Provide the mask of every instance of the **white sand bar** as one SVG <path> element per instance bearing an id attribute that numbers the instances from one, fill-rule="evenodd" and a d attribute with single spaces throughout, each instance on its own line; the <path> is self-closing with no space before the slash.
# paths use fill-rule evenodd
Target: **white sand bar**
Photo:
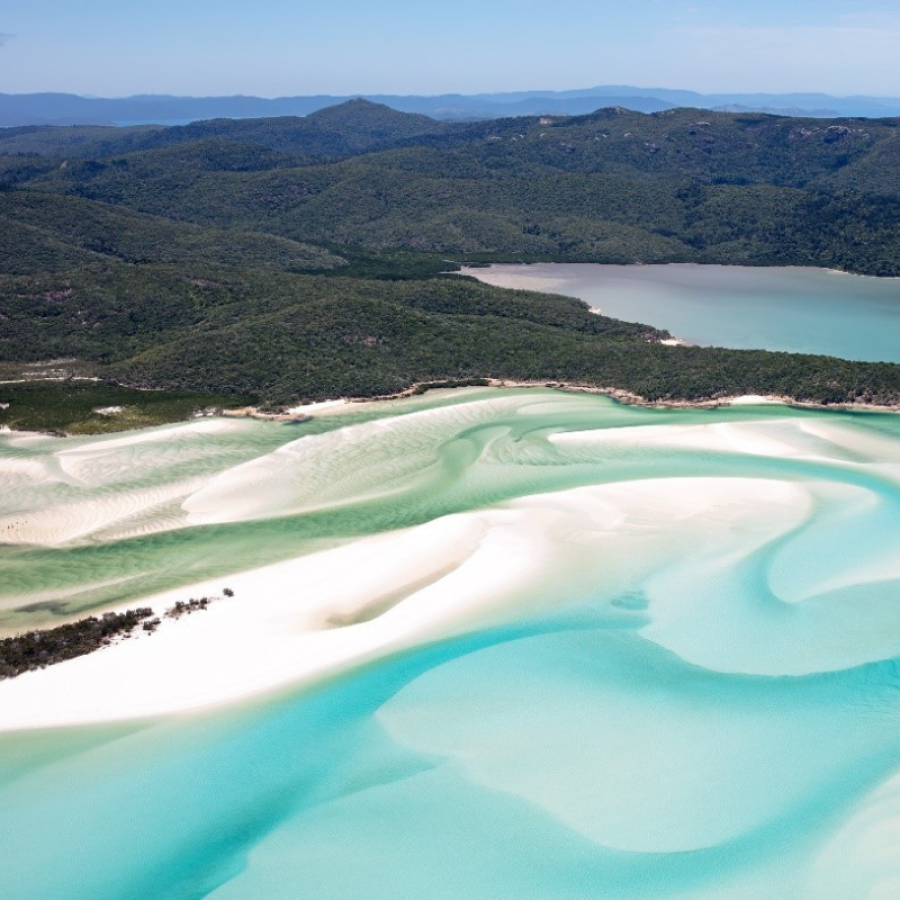
<path id="1" fill-rule="evenodd" d="M 159 613 L 179 599 L 220 594 L 227 585 L 236 596 L 216 600 L 208 610 L 163 623 L 155 635 L 141 634 L 104 650 L 0 683 L 0 731 L 154 716 L 221 704 L 288 684 L 300 684 L 397 650 L 489 624 L 534 601 L 536 584 L 546 583 L 545 598 L 561 587 L 566 595 L 600 579 L 593 572 L 599 565 L 605 590 L 612 597 L 621 587 L 684 554 L 692 541 L 732 540 L 731 521 L 756 521 L 768 537 L 796 523 L 797 508 L 773 517 L 773 509 L 794 505 L 776 481 L 770 489 L 756 479 L 691 479 L 628 482 L 521 498 L 502 508 L 450 516 L 417 527 L 385 534 L 235 576 L 152 597 L 128 606 L 150 605 Z M 575 562 L 587 559 L 582 571 Z M 597 551 L 584 553 L 586 543 Z"/>
<path id="2" fill-rule="evenodd" d="M 141 634 L 107 649 L 0 683 L 0 731 L 142 717 L 200 708 L 255 694 L 285 683 L 303 681 L 465 626 L 474 609 L 483 610 L 532 571 L 527 537 L 510 542 L 501 529 L 493 534 L 488 524 L 520 516 L 499 510 L 484 517 L 475 514 L 445 518 L 421 527 L 377 537 L 228 578 L 226 583 L 206 583 L 133 602 L 128 606 L 151 605 L 157 613 L 187 598 L 220 594 L 227 585 L 236 596 L 217 600 L 206 610 L 163 623 L 154 635 Z"/>
<path id="3" fill-rule="evenodd" d="M 165 619 L 156 634 L 139 634 L 100 652 L 0 682 L 0 731 L 144 717 L 195 710 L 310 681 L 403 649 L 529 613 L 535 604 L 568 602 L 582 595 L 604 604 L 636 584 L 647 587 L 641 634 L 696 664 L 725 671 L 774 675 L 824 671 L 897 653 L 892 609 L 874 597 L 867 627 L 855 637 L 851 654 L 843 644 L 855 608 L 830 596 L 856 571 L 854 550 L 831 544 L 827 523 L 820 538 L 832 565 L 806 570 L 776 562 L 769 576 L 773 602 L 729 602 L 711 618 L 696 606 L 697 584 L 722 583 L 714 602 L 738 595 L 714 567 L 715 560 L 738 560 L 801 524 L 822 502 L 845 510 L 849 522 L 879 507 L 862 487 L 824 493 L 812 485 L 755 478 L 696 477 L 637 480 L 523 497 L 499 507 L 444 517 L 416 527 L 379 535 L 258 569 L 136 600 L 127 606 L 152 606 L 157 613 L 192 597 L 219 596 L 227 586 L 236 593 L 177 621 Z M 261 465 L 265 472 L 282 458 L 309 483 L 286 506 L 306 509 L 310 489 L 320 504 L 328 500 L 326 460 L 337 460 L 345 472 L 368 470 L 346 464 L 372 445 L 440 415 L 467 423 L 492 413 L 489 404 L 412 414 L 395 423 L 377 422 L 307 439 L 300 467 L 293 444 L 216 476 L 201 489 L 186 480 L 157 491 L 119 492 L 115 508 L 74 502 L 50 522 L 35 515 L 27 536 L 52 544 L 79 536 L 98 516 L 107 530 L 136 510 L 142 515 L 175 506 L 206 521 L 221 521 L 245 490 L 257 498 L 268 481 L 285 486 L 283 467 L 275 466 L 271 478 L 247 479 Z M 552 444 L 575 449 L 620 444 L 624 450 L 660 447 L 819 461 L 862 457 L 885 478 L 899 478 L 893 439 L 818 419 L 773 418 L 746 422 L 622 427 L 549 435 Z M 135 438 L 123 437 L 54 454 L 61 471 L 83 483 L 121 468 L 113 450 Z M 35 459 L 4 461 L 9 484 L 35 491 L 50 475 Z M 416 456 L 414 441 L 404 440 L 405 454 L 386 457 L 393 480 L 429 463 L 428 441 Z M 900 577 L 893 556 L 875 546 L 864 564 L 881 579 Z M 798 654 L 794 631 L 808 618 L 814 639 Z M 356 497 L 375 489 L 364 478 L 343 486 Z M 190 428 L 236 428 L 234 423 L 207 422 Z"/>

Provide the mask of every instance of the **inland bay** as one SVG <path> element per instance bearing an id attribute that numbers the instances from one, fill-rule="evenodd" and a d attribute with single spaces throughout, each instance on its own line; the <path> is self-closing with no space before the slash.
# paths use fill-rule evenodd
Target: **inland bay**
<path id="1" fill-rule="evenodd" d="M 867 277 L 829 270 L 798 267 L 773 268 L 690 264 L 627 266 L 620 265 L 543 263 L 530 265 L 501 265 L 464 269 L 464 273 L 491 285 L 574 296 L 612 318 L 646 323 L 667 330 L 689 343 L 738 349 L 761 349 L 832 356 L 844 359 L 875 362 L 900 362 L 900 279 Z"/>

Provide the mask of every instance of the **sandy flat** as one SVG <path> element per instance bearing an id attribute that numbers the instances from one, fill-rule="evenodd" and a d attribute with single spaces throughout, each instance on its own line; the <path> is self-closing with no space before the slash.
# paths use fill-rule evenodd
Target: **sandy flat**
<path id="1" fill-rule="evenodd" d="M 738 406 L 743 405 L 753 405 L 776 404 L 784 405 L 786 401 L 782 398 L 759 395 L 743 395 L 731 398 L 728 402 L 732 405 Z"/>
<path id="2" fill-rule="evenodd" d="M 300 415 L 317 413 L 320 414 L 325 411 L 329 410 L 334 411 L 350 402 L 346 399 L 334 399 L 330 400 L 306 404 L 296 406 L 286 410 L 287 415 Z"/>
<path id="3" fill-rule="evenodd" d="M 207 582 L 133 602 L 129 606 L 150 605 L 159 612 L 181 599 L 220 594 L 227 585 L 236 596 L 218 599 L 208 610 L 177 620 L 164 620 L 156 635 L 141 634 L 102 651 L 0 683 L 0 730 L 142 717 L 218 704 L 269 689 L 283 683 L 308 679 L 437 634 L 439 625 L 447 630 L 473 606 L 488 604 L 491 593 L 514 583 L 517 569 L 528 570 L 533 566 L 526 555 L 515 561 L 491 540 L 479 515 L 449 518 L 415 529 L 356 542 L 348 546 L 229 577 L 226 584 Z M 501 556 L 507 556 L 502 569 L 490 570 Z M 415 596 L 400 603 L 409 589 Z"/>
<path id="4" fill-rule="evenodd" d="M 351 542 L 336 548 L 131 602 L 161 611 L 188 597 L 217 596 L 229 586 L 236 594 L 179 621 L 165 620 L 156 635 L 141 634 L 100 652 L 0 683 L 0 730 L 124 719 L 187 711 L 236 700 L 289 684 L 300 684 L 389 653 L 522 614 L 526 604 L 562 601 L 587 589 L 599 602 L 680 565 L 683 596 L 693 598 L 694 567 L 708 583 L 718 577 L 715 560 L 735 561 L 800 523 L 818 500 L 801 484 L 753 478 L 697 478 L 639 480 L 523 497 L 499 507 L 444 517 L 420 526 Z M 626 447 L 668 447 L 789 458 L 847 460 L 847 453 L 880 463 L 880 473 L 891 478 L 894 445 L 888 438 L 814 420 L 776 418 L 749 422 L 624 427 L 549 436 L 558 446 L 620 444 Z M 779 674 L 793 667 L 812 671 L 847 662 L 838 638 L 846 627 L 845 604 L 810 605 L 820 639 L 800 662 L 789 641 L 775 642 L 780 632 L 751 602 L 733 622 L 714 612 L 722 632 L 706 634 L 703 615 L 667 590 L 666 595 L 650 592 L 645 635 L 699 662 L 728 669 L 738 657 L 727 644 L 757 625 L 760 638 L 741 660 L 740 671 Z M 168 507 L 197 485 L 177 484 L 120 498 L 115 509 L 106 509 L 104 497 L 93 502 L 104 528 L 124 527 L 130 513 Z M 304 452 L 329 459 L 369 448 L 371 440 L 395 434 L 399 424 L 374 423 L 311 439 Z M 229 470 L 221 499 L 204 487 L 182 509 L 218 520 L 220 510 L 233 504 L 255 462 Z M 92 517 L 90 501 L 61 512 L 56 521 L 34 521 L 32 535 L 49 541 L 81 535 Z M 841 584 L 836 572 L 811 572 L 804 582 L 788 585 L 784 598 L 802 602 Z M 884 612 L 874 608 L 873 626 L 858 640 L 860 660 L 888 652 L 878 637 Z M 64 462 L 74 472 L 84 462 L 126 438 L 71 452 Z M 862 516 L 868 507 L 864 492 L 846 501 Z M 25 479 L 42 477 L 29 461 L 18 474 Z M 452 418 L 478 415 L 478 408 L 445 413 Z M 307 481 L 318 469 L 308 461 L 301 468 Z M 878 578 L 895 577 L 893 566 L 878 571 Z M 417 418 L 407 416 L 402 427 L 414 427 Z M 281 457 L 290 446 L 262 458 Z"/>
<path id="5" fill-rule="evenodd" d="M 682 426 L 672 425 L 645 425 L 580 432 L 568 432 L 551 435 L 549 441 L 561 446 L 596 445 L 619 443 L 637 447 L 674 447 L 692 450 L 728 452 L 785 458 L 797 457 L 812 458 L 808 445 L 804 446 L 795 427 L 780 420 L 770 422 L 691 424 Z"/>
<path id="6" fill-rule="evenodd" d="M 780 486 L 749 479 L 673 479 L 590 487 L 520 499 L 500 508 L 445 517 L 424 525 L 353 542 L 343 546 L 227 578 L 227 583 L 208 582 L 131 603 L 163 610 L 179 599 L 220 594 L 227 585 L 236 595 L 177 621 L 165 620 L 156 635 L 139 635 L 108 649 L 0 683 L 0 731 L 151 716 L 226 703 L 291 683 L 302 683 L 397 650 L 478 627 L 508 616 L 532 595 L 543 577 L 550 585 L 573 572 L 573 560 L 609 557 L 603 572 L 607 591 L 616 591 L 642 570 L 684 553 L 680 541 L 669 538 L 674 525 L 681 523 L 682 536 L 730 534 L 721 524 L 749 517 L 772 523 L 772 504 L 779 508 L 794 495 Z M 597 552 L 584 554 L 585 543 Z"/>

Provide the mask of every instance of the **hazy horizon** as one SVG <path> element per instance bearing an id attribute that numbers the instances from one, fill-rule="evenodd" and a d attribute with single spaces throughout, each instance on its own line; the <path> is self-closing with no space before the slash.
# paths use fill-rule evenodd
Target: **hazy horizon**
<path id="1" fill-rule="evenodd" d="M 407 0 L 388 0 L 376 5 L 355 0 L 338 0 L 328 5 L 269 0 L 224 14 L 212 0 L 197 0 L 189 6 L 163 0 L 151 7 L 129 8 L 109 0 L 87 0 L 76 9 L 61 0 L 35 0 L 0 13 L 0 84 L 4 93 L 64 92 L 111 99 L 149 93 L 199 97 L 241 95 L 271 98 L 304 95 L 386 94 L 419 96 L 572 89 L 582 85 L 642 85 L 703 93 L 823 93 L 841 97 L 860 95 L 887 97 L 900 95 L 900 74 L 893 63 L 900 36 L 900 7 L 886 0 L 796 0 L 790 4 L 759 0 L 751 9 L 736 0 L 669 2 L 642 0 L 628 4 L 572 0 L 563 14 L 533 0 L 466 0 L 424 8 Z"/>
<path id="2" fill-rule="evenodd" d="M 594 89 L 607 91 L 614 87 L 621 87 L 624 91 L 635 89 L 648 96 L 673 92 L 695 93 L 699 96 L 738 95 L 778 98 L 806 95 L 811 98 L 818 97 L 845 100 L 857 97 L 891 100 L 900 99 L 900 89 L 897 94 L 861 92 L 840 93 L 815 90 L 803 91 L 788 90 L 775 92 L 749 89 L 738 91 L 702 91 L 680 85 L 597 84 L 550 88 L 537 86 L 495 91 L 488 90 L 428 92 L 420 91 L 348 91 L 341 93 L 328 92 L 304 93 L 300 92 L 266 95 L 244 91 L 237 91 L 225 93 L 192 93 L 181 91 L 144 91 L 125 94 L 100 94 L 68 90 L 64 87 L 31 91 L 0 91 L 9 96 L 37 94 L 66 94 L 89 100 L 123 100 L 139 98 L 171 98 L 200 99 L 239 97 L 251 99 L 276 100 L 307 96 L 331 96 L 337 98 L 364 98 L 374 96 L 388 96 L 418 98 L 424 99 L 443 96 L 469 97 L 551 93 L 589 92 Z"/>

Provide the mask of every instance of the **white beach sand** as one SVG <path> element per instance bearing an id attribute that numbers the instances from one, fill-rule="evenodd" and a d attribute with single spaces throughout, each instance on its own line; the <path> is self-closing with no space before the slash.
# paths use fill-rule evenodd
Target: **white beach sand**
<path id="1" fill-rule="evenodd" d="M 741 395 L 743 396 L 734 397 L 729 400 L 730 404 L 735 406 L 748 405 L 779 404 L 784 405 L 785 401 L 781 398 L 758 395 Z"/>
<path id="2" fill-rule="evenodd" d="M 718 578 L 715 560 L 735 560 L 798 526 L 818 502 L 844 504 L 854 515 L 869 508 L 868 492 L 853 487 L 854 497 L 815 492 L 811 486 L 757 478 L 694 477 L 629 481 L 520 498 L 498 507 L 440 518 L 416 527 L 359 540 L 310 555 L 133 601 L 128 606 L 150 605 L 160 613 L 180 599 L 220 595 L 226 586 L 236 593 L 178 621 L 164 620 L 157 634 L 140 634 L 102 651 L 0 683 L 0 731 L 133 718 L 200 709 L 319 678 L 376 657 L 515 616 L 525 603 L 562 602 L 585 591 L 600 603 L 664 570 L 675 573 L 675 591 L 648 594 L 646 637 L 699 664 L 728 671 L 775 674 L 816 671 L 875 658 L 893 649 L 881 624 L 891 611 L 874 608 L 852 654 L 841 644 L 853 609 L 838 603 L 799 612 L 801 601 L 840 586 L 840 567 L 773 576 L 785 601 L 764 610 L 734 602 L 717 610 L 695 608 L 693 581 L 698 573 L 711 584 Z M 297 468 L 293 444 L 198 484 L 182 482 L 36 513 L 27 526 L 29 539 L 52 545 L 86 534 L 100 537 L 121 527 L 135 509 L 150 514 L 156 505 L 207 521 L 229 520 L 244 493 L 259 500 L 265 472 L 283 457 L 310 482 L 287 506 L 305 508 L 305 492 L 328 474 L 323 461 L 371 449 L 371 440 L 400 439 L 410 451 L 406 430 L 439 416 L 467 422 L 487 413 L 480 403 L 468 408 L 430 411 L 313 437 L 303 447 L 303 465 Z M 745 422 L 624 427 L 551 435 L 548 440 L 562 446 L 620 443 L 624 450 L 660 447 L 822 461 L 863 457 L 884 476 L 900 481 L 892 440 L 837 424 L 783 417 Z M 129 436 L 63 451 L 54 457 L 69 477 L 96 478 L 95 464 L 116 467 L 115 448 L 140 438 Z M 3 460 L 0 475 L 39 484 L 43 471 L 31 461 Z M 794 631 L 816 635 L 799 654 L 792 643 Z M 193 423 L 190 428 L 240 427 L 234 422 Z M 895 575 L 892 565 L 871 570 L 881 578 Z M 407 453 L 403 466 L 424 464 Z M 372 486 L 351 482 L 352 494 Z M 758 641 L 746 641 L 748 629 L 758 633 Z M 164 528 L 186 524 L 165 519 Z M 727 592 L 709 599 L 719 605 Z M 280 466 L 271 475 L 281 484 Z M 161 440 L 165 428 L 148 437 Z M 832 539 L 824 528 L 823 547 Z"/>
<path id="3" fill-rule="evenodd" d="M 163 622 L 156 634 L 134 637 L 102 651 L 0 683 L 0 730 L 144 717 L 226 702 L 289 682 L 305 680 L 454 629 L 474 609 L 484 609 L 534 566 L 521 541 L 507 547 L 502 535 L 492 535 L 478 514 L 448 518 L 418 528 L 359 541 L 343 547 L 226 578 L 226 582 L 207 582 L 132 603 L 128 606 L 150 605 L 158 612 L 190 597 L 218 595 L 229 586 L 236 596 L 215 601 L 207 611 Z M 388 607 L 409 591 L 414 595 L 379 617 L 380 606 Z M 353 625 L 353 620 L 373 615 L 374 620 Z M 498 511 L 492 518 L 515 515 Z"/>
<path id="4" fill-rule="evenodd" d="M 207 611 L 164 622 L 156 634 L 133 637 L 102 651 L 0 683 L 0 731 L 153 716 L 225 703 L 291 683 L 302 683 L 397 650 L 487 624 L 511 613 L 542 578 L 550 585 L 566 573 L 588 543 L 605 559 L 604 590 L 612 595 L 665 558 L 675 560 L 698 535 L 714 543 L 716 532 L 728 537 L 735 522 L 758 521 L 767 537 L 796 522 L 797 508 L 780 518 L 771 512 L 796 500 L 793 490 L 777 482 L 737 479 L 673 479 L 583 488 L 519 499 L 502 508 L 445 517 L 424 525 L 363 540 L 268 567 L 152 597 L 128 606 L 151 605 L 158 613 L 180 599 L 220 594 L 227 585 L 236 596 L 216 600 Z M 679 522 L 682 540 L 668 537 Z"/>
<path id="5" fill-rule="evenodd" d="M 330 400 L 306 404 L 296 406 L 286 410 L 287 415 L 320 414 L 328 410 L 333 411 L 345 406 L 350 402 L 346 399 L 334 399 Z"/>

